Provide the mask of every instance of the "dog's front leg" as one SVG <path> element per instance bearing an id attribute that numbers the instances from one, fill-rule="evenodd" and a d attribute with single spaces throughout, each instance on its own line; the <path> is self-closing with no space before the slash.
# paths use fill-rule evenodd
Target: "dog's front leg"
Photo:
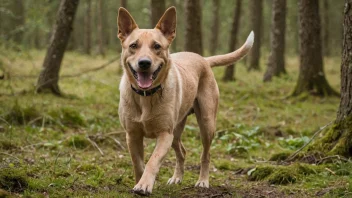
<path id="1" fill-rule="evenodd" d="M 134 171 L 136 184 L 139 181 L 143 173 L 144 169 L 144 154 L 143 141 L 143 137 L 142 135 L 132 134 L 127 133 L 126 136 L 127 143 L 130 154 L 132 160 Z"/>
<path id="2" fill-rule="evenodd" d="M 134 192 L 145 195 L 150 194 L 152 191 L 155 179 L 164 158 L 171 147 L 171 146 L 173 139 L 173 134 L 168 132 L 166 132 L 158 134 L 156 146 L 153 153 L 150 158 L 147 164 L 146 165 L 144 172 L 141 178 L 137 184 L 133 189 Z"/>

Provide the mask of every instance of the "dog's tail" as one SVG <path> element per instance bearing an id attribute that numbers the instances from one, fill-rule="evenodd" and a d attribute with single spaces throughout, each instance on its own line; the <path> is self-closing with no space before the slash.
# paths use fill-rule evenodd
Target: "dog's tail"
<path id="1" fill-rule="evenodd" d="M 252 30 L 251 32 L 247 38 L 246 42 L 242 45 L 242 47 L 233 52 L 226 54 L 222 55 L 218 55 L 209 57 L 206 57 L 205 59 L 211 67 L 220 66 L 224 66 L 232 64 L 244 57 L 246 55 L 247 55 L 250 50 L 251 49 L 254 42 L 254 33 Z"/>

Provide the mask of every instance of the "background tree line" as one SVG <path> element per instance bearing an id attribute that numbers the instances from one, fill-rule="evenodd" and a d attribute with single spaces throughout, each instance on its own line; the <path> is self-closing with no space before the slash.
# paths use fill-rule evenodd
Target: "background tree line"
<path id="1" fill-rule="evenodd" d="M 178 14 L 177 38 L 172 51 L 182 51 L 185 47 L 186 11 L 185 4 L 189 1 L 179 0 L 142 1 L 138 0 L 121 1 L 117 0 L 84 0 L 79 3 L 73 27 L 72 37 L 69 42 L 68 49 L 84 53 L 96 55 L 109 51 L 118 52 L 120 43 L 116 37 L 116 21 L 117 11 L 120 6 L 126 6 L 142 29 L 154 27 L 153 10 L 161 12 L 166 8 L 172 5 L 176 6 Z M 42 1 L 28 0 L 0 0 L 0 36 L 3 41 L 12 41 L 22 47 L 29 48 L 46 49 L 59 5 L 61 1 L 49 0 Z M 204 55 L 218 54 L 227 52 L 232 33 L 231 29 L 237 5 L 239 0 L 231 2 L 220 0 L 204 0 L 199 2 L 202 32 L 201 30 Z M 320 4 L 320 16 L 322 21 L 324 48 L 325 55 L 337 55 L 341 52 L 342 30 L 342 14 L 343 0 L 339 0 L 340 4 L 327 0 L 323 0 Z M 297 1 L 287 1 L 286 34 L 286 52 L 290 54 L 298 54 L 299 49 L 298 40 L 298 6 Z M 260 0 L 262 5 L 261 28 L 261 51 L 265 57 L 270 49 L 270 37 L 272 6 L 272 0 Z M 238 35 L 239 42 L 243 40 L 252 28 L 251 20 L 257 12 L 252 12 L 257 6 L 252 6 L 256 1 L 242 1 L 239 18 Z"/>

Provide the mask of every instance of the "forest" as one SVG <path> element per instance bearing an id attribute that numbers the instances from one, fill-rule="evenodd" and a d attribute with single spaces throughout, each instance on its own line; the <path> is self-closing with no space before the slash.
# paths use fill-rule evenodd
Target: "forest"
<path id="1" fill-rule="evenodd" d="M 0 0 L 0 197 L 139 197 L 144 194 L 155 197 L 352 197 L 352 0 L 123 0 Z M 163 159 L 151 193 L 137 193 L 135 189 L 137 173 L 130 143 L 130 139 L 121 120 L 121 101 L 124 97 L 120 84 L 133 69 L 129 70 L 124 58 L 127 53 L 123 47 L 125 32 L 118 16 L 128 17 L 123 8 L 127 10 L 141 29 L 160 29 L 164 35 L 162 22 L 164 12 L 172 6 L 176 8 L 177 20 L 169 48 L 170 54 L 184 51 L 196 53 L 205 57 L 230 53 L 242 46 L 250 32 L 254 32 L 254 43 L 248 55 L 234 64 L 211 68 L 219 89 L 220 97 L 218 102 L 215 133 L 210 145 L 209 188 L 204 188 L 196 184 L 204 162 L 202 128 L 198 126 L 197 113 L 189 115 L 184 127 L 181 146 L 183 150 L 182 182 L 173 184 L 170 179 L 181 162 L 174 144 Z M 141 159 L 147 170 L 149 158 L 153 158 L 159 143 L 155 139 L 144 138 L 139 146 L 145 151 Z M 142 98 L 154 92 L 133 90 Z M 208 83 L 200 80 L 199 87 Z M 168 99 L 163 94 L 162 90 L 160 99 Z M 130 50 L 135 47 L 131 45 L 126 48 Z"/>

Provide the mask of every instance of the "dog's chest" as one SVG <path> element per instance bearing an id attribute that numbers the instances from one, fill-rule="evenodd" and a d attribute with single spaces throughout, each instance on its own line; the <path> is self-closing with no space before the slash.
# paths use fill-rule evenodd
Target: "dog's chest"
<path id="1" fill-rule="evenodd" d="M 143 133 L 144 136 L 152 138 L 156 137 L 156 134 L 161 132 L 172 131 L 175 126 L 175 112 L 171 107 L 173 106 L 163 103 L 155 103 L 151 101 L 145 100 L 134 104 L 125 100 L 121 100 L 120 103 L 119 113 L 121 122 L 125 129 L 129 133 Z"/>

